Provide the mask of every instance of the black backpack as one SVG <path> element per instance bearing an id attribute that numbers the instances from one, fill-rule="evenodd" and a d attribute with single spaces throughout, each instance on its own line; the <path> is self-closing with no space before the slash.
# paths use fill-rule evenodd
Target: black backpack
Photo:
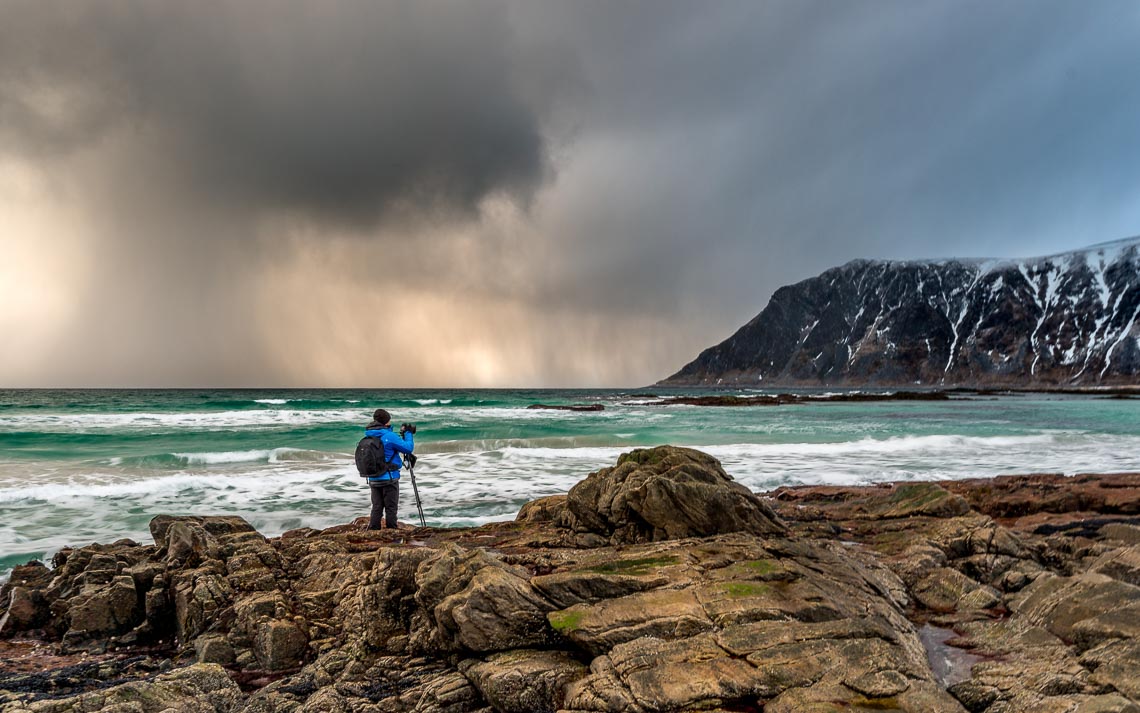
<path id="1" fill-rule="evenodd" d="M 379 437 L 366 436 L 359 441 L 355 453 L 355 461 L 358 472 L 361 477 L 375 477 L 382 474 L 399 470 L 399 466 L 385 460 L 383 443 Z"/>

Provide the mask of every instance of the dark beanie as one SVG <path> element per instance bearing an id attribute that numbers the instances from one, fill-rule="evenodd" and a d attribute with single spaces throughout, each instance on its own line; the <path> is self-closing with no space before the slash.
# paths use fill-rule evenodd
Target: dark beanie
<path id="1" fill-rule="evenodd" d="M 390 423 L 391 419 L 390 413 L 383 409 L 377 409 L 373 415 L 374 420 L 383 425 Z"/>

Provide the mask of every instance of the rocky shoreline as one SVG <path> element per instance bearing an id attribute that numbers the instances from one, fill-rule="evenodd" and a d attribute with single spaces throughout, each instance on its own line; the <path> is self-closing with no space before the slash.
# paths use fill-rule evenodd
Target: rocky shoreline
<path id="1" fill-rule="evenodd" d="M 577 484 L 568 494 L 532 501 L 514 521 L 466 529 L 413 528 L 368 533 L 356 523 L 318 531 L 304 528 L 267 540 L 239 517 L 157 517 L 151 522 L 152 545 L 122 541 L 61 551 L 50 569 L 39 562 L 17 567 L 0 592 L 0 709 L 3 713 L 352 712 L 722 711 L 726 712 L 875 711 L 1023 713 L 1140 713 L 1140 474 L 1065 476 L 1035 475 L 936 483 L 789 488 L 758 496 L 732 480 L 715 459 L 694 450 L 662 447 L 634 451 Z"/>

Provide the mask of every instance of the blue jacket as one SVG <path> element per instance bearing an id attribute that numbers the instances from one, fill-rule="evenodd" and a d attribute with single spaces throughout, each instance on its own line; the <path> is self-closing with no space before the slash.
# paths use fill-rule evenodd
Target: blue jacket
<path id="1" fill-rule="evenodd" d="M 383 445 L 385 462 L 394 464 L 403 468 L 403 460 L 397 454 L 412 454 L 414 447 L 413 433 L 406 432 L 403 437 L 398 433 L 393 431 L 391 425 L 382 426 L 374 421 L 365 429 L 365 437 L 379 437 Z M 394 471 L 366 479 L 369 484 L 381 484 L 389 482 L 397 482 L 400 478 L 400 470 Z"/>

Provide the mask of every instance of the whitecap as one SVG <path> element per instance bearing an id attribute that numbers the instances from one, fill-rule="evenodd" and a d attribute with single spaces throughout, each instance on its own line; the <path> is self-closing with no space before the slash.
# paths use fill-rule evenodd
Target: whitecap
<path id="1" fill-rule="evenodd" d="M 318 451 L 285 447 L 270 449 L 259 449 L 240 451 L 208 452 L 192 453 L 176 453 L 170 454 L 189 465 L 208 465 L 250 462 L 264 462 L 275 463 L 285 460 L 322 460 L 329 457 L 329 454 Z"/>
<path id="2" fill-rule="evenodd" d="M 0 432 L 50 432 L 65 431 L 74 433 L 97 432 L 108 430 L 228 430 L 245 427 L 297 426 L 336 423 L 355 423 L 368 418 L 369 414 L 357 409 L 323 409 L 309 410 L 287 409 L 259 409 L 253 410 L 211 411 L 160 413 L 133 412 L 121 413 L 89 413 L 25 414 L 0 418 Z"/>

